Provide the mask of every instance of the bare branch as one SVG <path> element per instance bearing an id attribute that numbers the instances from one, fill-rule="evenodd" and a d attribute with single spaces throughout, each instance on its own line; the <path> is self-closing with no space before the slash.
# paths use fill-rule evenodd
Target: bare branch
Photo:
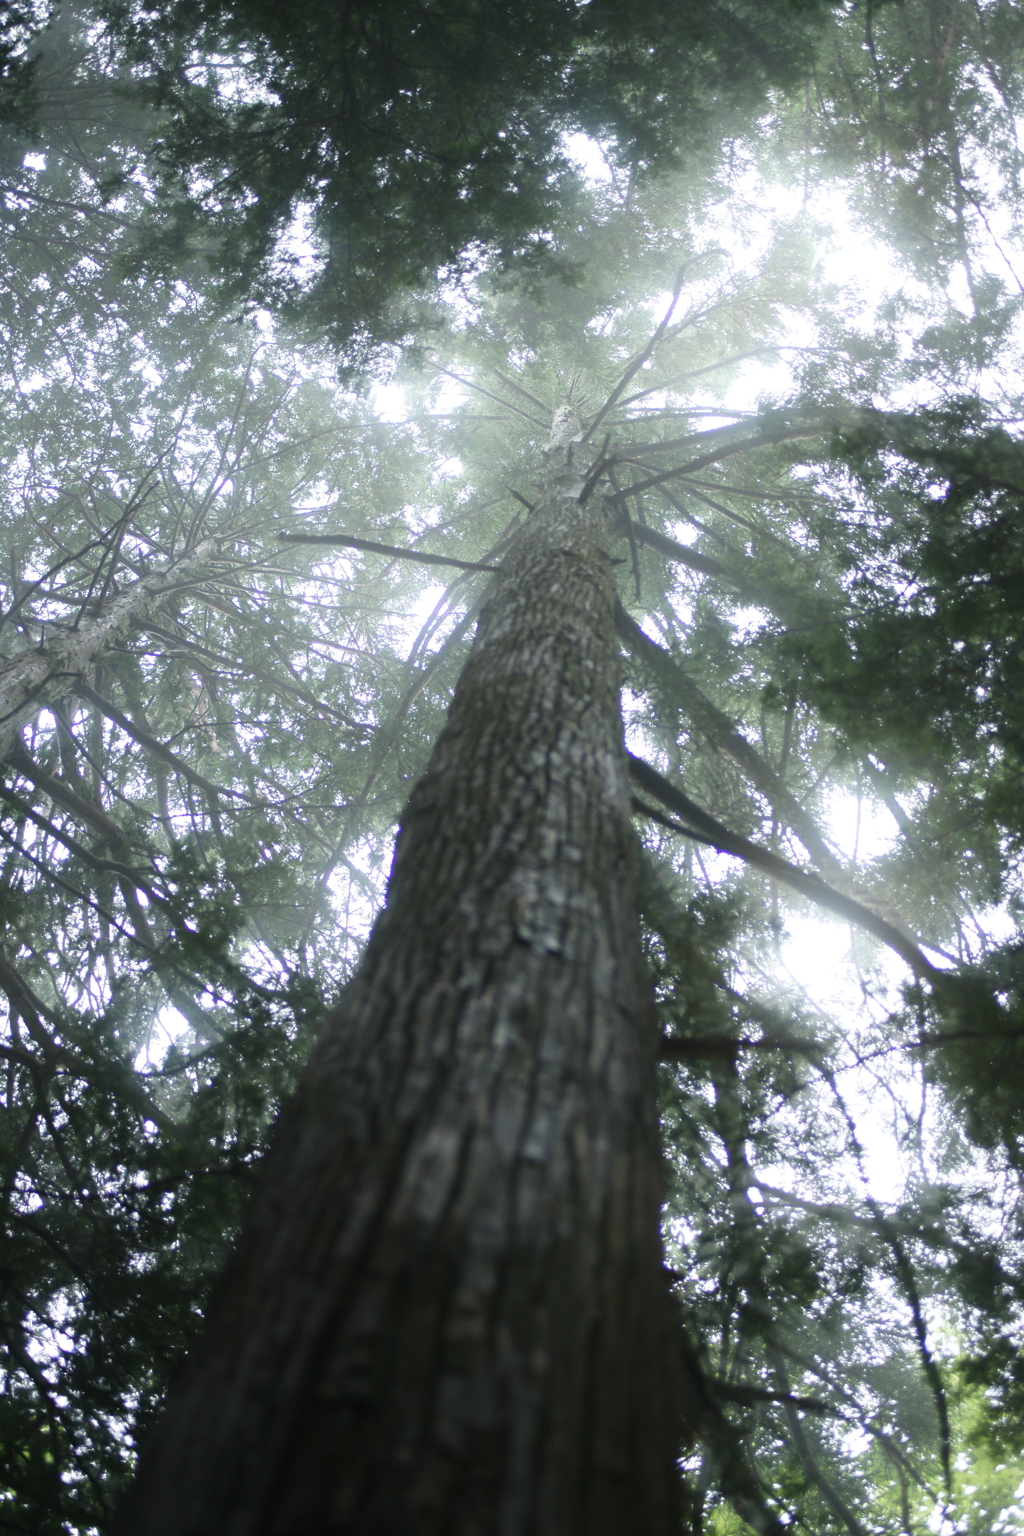
<path id="1" fill-rule="evenodd" d="M 452 567 L 464 570 L 494 572 L 498 567 L 477 562 L 469 562 L 450 557 L 400 548 L 373 541 L 340 534 L 297 534 L 280 532 L 277 536 L 283 542 L 307 544 L 333 545 L 386 555 L 429 565 Z"/>
<path id="2" fill-rule="evenodd" d="M 602 423 L 619 400 L 633 378 L 649 359 L 666 333 L 679 298 L 688 268 L 692 263 L 692 259 L 683 263 L 678 271 L 670 303 L 664 317 L 644 348 L 627 368 L 617 384 L 583 435 L 582 441 L 587 441 Z"/>
<path id="3" fill-rule="evenodd" d="M 890 923 L 857 901 L 838 892 L 813 872 L 803 870 L 742 836 L 731 832 L 686 796 L 648 764 L 629 753 L 630 774 L 639 786 L 684 819 L 687 825 L 681 827 L 642 804 L 639 809 L 673 830 L 698 839 L 721 851 L 740 858 L 753 867 L 789 886 L 813 902 L 871 933 L 898 953 L 916 974 L 931 979 L 941 976 L 916 945 Z"/>
<path id="4" fill-rule="evenodd" d="M 81 680 L 77 685 L 76 692 L 82 697 L 87 699 L 109 719 L 118 725 L 141 746 L 153 752 L 194 785 L 213 795 L 224 795 L 250 802 L 250 797 L 242 792 L 213 784 L 166 747 L 147 731 L 132 721 L 122 712 Z"/>
<path id="5" fill-rule="evenodd" d="M 726 575 L 724 568 L 716 559 L 704 555 L 653 529 L 634 521 L 626 520 L 626 532 L 635 540 L 679 563 L 704 574 L 721 577 Z"/>
<path id="6" fill-rule="evenodd" d="M 512 403 L 484 388 L 473 380 L 464 378 L 437 364 L 433 364 L 437 371 L 468 388 L 472 389 L 479 393 L 513 411 L 525 419 L 547 431 L 548 424 L 521 409 Z"/>

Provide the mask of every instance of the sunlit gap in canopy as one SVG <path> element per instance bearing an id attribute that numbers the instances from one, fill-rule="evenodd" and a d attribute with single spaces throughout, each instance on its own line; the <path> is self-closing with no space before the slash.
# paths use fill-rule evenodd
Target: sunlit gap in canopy
<path id="1" fill-rule="evenodd" d="M 822 1114 L 835 1114 L 839 1097 L 850 1123 L 837 1119 L 839 1137 L 849 1144 L 833 1170 L 833 1189 L 802 1188 L 799 1168 L 768 1166 L 753 1170 L 765 1185 L 812 1198 L 830 1198 L 855 1205 L 867 1195 L 887 1206 L 903 1198 L 909 1181 L 942 1180 L 936 1110 L 907 1037 L 879 1027 L 902 1006 L 902 988 L 913 979 L 904 962 L 867 936 L 776 887 L 764 877 L 754 877 L 755 902 L 767 902 L 779 927 L 774 962 L 762 956 L 754 966 L 739 957 L 732 984 L 770 998 L 782 1013 L 798 1010 L 813 1034 L 837 1041 L 833 1086 L 809 1076 L 806 1092 L 821 1099 Z M 857 221 L 840 189 L 823 196 L 817 188 L 812 210 L 803 207 L 801 189 L 768 183 L 751 169 L 734 186 L 736 204 L 725 201 L 690 234 L 690 249 L 717 249 L 718 272 L 696 280 L 728 281 L 762 262 L 780 220 L 804 221 L 816 234 L 816 259 L 821 280 L 842 289 L 844 323 L 870 337 L 885 304 L 914 283 L 892 257 Z M 719 389 L 715 380 L 689 397 L 708 411 L 721 404 L 722 418 L 705 415 L 702 427 L 728 423 L 731 411 L 751 411 L 789 403 L 802 364 L 820 352 L 822 341 L 809 317 L 791 310 L 778 351 L 745 362 Z M 835 787 L 820 806 L 821 830 L 853 878 L 865 880 L 900 840 L 893 815 L 869 793 Z M 737 881 L 737 860 L 697 845 L 687 854 L 675 854 L 712 887 Z M 672 765 L 643 728 L 645 702 L 625 698 L 629 748 L 671 773 Z M 694 606 L 690 583 L 680 580 L 669 598 L 682 639 Z M 761 628 L 766 616 L 755 608 L 737 608 L 731 613 L 738 643 Z M 806 854 L 766 822 L 760 840 L 806 868 Z M 604 180 L 597 157 L 576 143 L 574 159 Z M 666 291 L 650 301 L 652 329 L 664 315 L 672 296 Z M 909 388 L 878 403 L 892 410 L 918 403 Z M 1004 926 L 1001 913 L 989 913 L 979 919 L 994 934 Z M 691 542 L 681 523 L 670 530 L 682 542 Z M 952 961 L 928 950 L 932 962 L 942 968 Z M 655 626 L 640 621 L 652 639 L 662 640 Z M 741 207 L 742 232 L 734 222 L 733 207 Z M 974 1166 L 962 1174 L 969 1180 L 979 1173 Z"/>
<path id="2" fill-rule="evenodd" d="M 751 879 L 738 859 L 699 842 L 689 845 L 671 836 L 661 845 L 679 871 L 686 867 L 692 896 L 705 889 L 726 891 L 745 881 L 753 917 L 767 918 L 776 931 L 774 953 L 734 954 L 728 981 L 739 992 L 758 996 L 784 1017 L 801 1018 L 797 1035 L 839 1042 L 833 1081 L 847 1108 L 861 1155 L 848 1151 L 833 1172 L 832 1199 L 857 1201 L 867 1194 L 886 1205 L 901 1199 L 908 1178 L 920 1177 L 935 1147 L 930 1102 L 921 1102 L 921 1077 L 906 1040 L 893 1033 L 879 1048 L 878 1028 L 901 1004 L 901 988 L 913 979 L 905 963 L 867 934 L 816 907 L 756 871 Z M 868 882 L 873 865 L 895 849 L 900 833 L 889 811 L 866 791 L 838 788 L 826 794 L 818 820 L 827 842 L 856 881 Z M 627 748 L 672 776 L 672 763 L 646 726 L 644 698 L 627 692 L 624 698 Z M 821 1199 L 821 1190 L 804 1187 L 799 1170 L 779 1164 L 753 1168 L 764 1184 L 795 1195 Z M 755 842 L 808 869 L 807 855 L 782 829 L 774 827 L 766 810 L 762 831 L 750 833 Z M 809 1072 L 806 1092 L 828 1097 L 833 1090 Z M 907 1151 L 907 1127 L 916 1120 L 922 1128 L 920 1143 Z M 861 1034 L 879 1052 L 877 1059 L 860 1052 Z M 940 969 L 949 963 L 939 952 L 927 951 Z M 825 1103 L 823 1113 L 832 1113 L 836 1105 Z"/>

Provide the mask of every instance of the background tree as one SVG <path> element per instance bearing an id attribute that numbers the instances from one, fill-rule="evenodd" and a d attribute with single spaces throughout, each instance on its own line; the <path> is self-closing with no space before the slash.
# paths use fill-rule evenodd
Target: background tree
<path id="1" fill-rule="evenodd" d="M 98 7 L 130 60 L 143 91 L 167 116 L 154 152 L 164 194 L 144 262 L 198 256 L 228 302 L 270 302 L 318 339 L 326 336 L 356 365 L 385 343 L 423 332 L 426 316 L 414 296 L 443 275 L 451 282 L 471 276 L 486 259 L 493 271 L 523 278 L 561 263 L 551 234 L 561 226 L 575 181 L 563 136 L 578 130 L 605 141 L 619 168 L 636 175 L 715 155 L 720 135 L 761 107 L 768 87 L 798 78 L 830 0 L 658 4 L 641 16 L 614 0 L 586 7 L 550 0 L 529 6 L 471 3 L 415 14 L 391 3 L 333 8 L 191 1 L 155 10 L 115 0 Z M 317 249 L 315 261 L 288 234 L 297 221 Z"/>
<path id="2" fill-rule="evenodd" d="M 326 382 L 318 359 L 210 318 L 183 286 L 110 283 L 111 309 L 72 310 L 40 358 L 41 314 L 81 269 L 48 185 L 85 175 L 52 147 L 30 146 L 16 251 L 70 251 L 49 300 L 23 255 L 8 287 L 30 297 L 9 328 L 11 357 L 37 349 L 13 375 L 8 485 L 20 537 L 33 530 L 5 608 L 25 597 L 4 628 L 15 669 L 80 612 L 76 634 L 216 535 L 215 557 L 115 638 L 64 713 L 56 677 L 10 770 L 11 998 L 8 1288 L 10 1529 L 105 1522 L 130 1421 L 147 1417 L 196 1310 L 274 1106 L 305 1049 L 312 996 L 348 970 L 390 825 L 437 729 L 487 575 L 455 572 L 403 663 L 394 621 L 418 586 L 453 574 L 378 553 L 278 543 L 276 531 L 321 531 L 488 565 L 534 486 L 551 410 L 569 397 L 589 420 L 645 348 L 684 257 L 692 257 L 672 322 L 602 425 L 621 491 L 669 470 L 673 477 L 624 503 L 689 552 L 687 567 L 633 532 L 619 547 L 622 598 L 662 649 L 630 632 L 631 741 L 725 829 L 799 861 L 993 977 L 1013 1001 L 1014 951 L 993 941 L 991 905 L 1014 894 L 1013 689 L 1014 407 L 995 368 L 1014 359 L 1013 306 L 1003 297 L 999 326 L 918 288 L 869 329 L 809 282 L 812 246 L 782 227 L 762 266 L 740 272 L 708 248 L 751 249 L 757 139 L 730 145 L 718 187 L 733 186 L 731 231 L 696 178 L 637 189 L 610 183 L 559 237 L 558 257 L 586 264 L 587 284 L 520 295 L 480 281 L 433 360 L 472 383 L 465 395 L 435 371 L 408 385 L 403 426 L 386 426 Z M 665 1122 L 676 1157 L 669 1225 L 691 1363 L 704 1379 L 691 1524 L 726 1528 L 719 1487 L 757 1524 L 775 1504 L 817 1529 L 923 1528 L 957 1455 L 1013 1474 L 1019 1277 L 1016 1027 L 971 1004 L 931 1019 L 924 989 L 903 1002 L 865 940 L 856 945 L 866 1000 L 858 1027 L 795 993 L 778 964 L 781 888 L 648 819 L 644 909 L 666 1040 Z M 895 808 L 903 830 L 885 858 L 855 870 L 829 845 L 828 797 L 842 790 Z M 856 1119 L 866 1082 L 889 1098 L 908 1178 L 885 1198 L 859 1183 Z M 773 408 L 722 432 L 724 404 L 706 386 L 745 382 L 734 357 L 799 338 L 796 371 L 776 374 Z M 125 229 L 77 179 L 90 233 L 93 270 L 112 270 Z M 33 591 L 30 584 L 95 538 L 100 541 Z M 967 1495 L 955 1519 L 993 1521 Z M 692 441 L 649 455 L 651 439 Z M 714 893 L 697 894 L 702 859 Z"/>

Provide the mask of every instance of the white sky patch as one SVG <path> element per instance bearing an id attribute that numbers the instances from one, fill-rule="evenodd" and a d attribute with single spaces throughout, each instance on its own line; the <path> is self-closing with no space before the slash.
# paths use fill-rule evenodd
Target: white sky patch
<path id="1" fill-rule="evenodd" d="M 1020 937 L 1020 926 L 1013 913 L 1004 906 L 977 909 L 973 914 L 979 930 L 992 943 L 1008 943 Z"/>
<path id="2" fill-rule="evenodd" d="M 343 936 L 345 959 L 350 966 L 356 964 L 383 903 L 392 855 L 393 835 L 375 846 L 364 840 L 350 846 L 340 858 L 327 883 L 339 926 L 339 935 Z"/>
<path id="3" fill-rule="evenodd" d="M 840 1051 L 834 1068 L 836 1084 L 852 1120 L 860 1150 L 859 1164 L 849 1152 L 837 1169 L 855 1201 L 869 1194 L 884 1205 L 900 1201 L 909 1175 L 921 1172 L 921 1159 L 928 1159 L 931 1127 L 923 1121 L 928 1101 L 922 1104 L 920 1076 L 892 1039 L 893 1058 L 860 1063 L 853 1048 Z M 883 951 L 867 957 L 872 942 L 839 920 L 811 911 L 800 913 L 791 908 L 785 915 L 785 933 L 779 949 L 779 981 L 789 977 L 804 1002 L 812 1004 L 826 1022 L 848 1036 L 852 1046 L 863 1023 L 865 983 L 872 987 L 876 1012 L 899 1004 L 899 986 L 910 978 L 906 966 L 895 956 Z M 764 1165 L 755 1170 L 766 1184 L 816 1197 L 787 1165 Z M 921 1118 L 923 1138 L 920 1148 L 905 1144 L 907 1125 Z M 864 971 L 857 964 L 858 951 L 869 961 Z"/>
<path id="4" fill-rule="evenodd" d="M 163 382 L 162 375 L 151 361 L 146 360 L 131 369 L 153 387 L 157 387 Z"/>
<path id="5" fill-rule="evenodd" d="M 392 380 L 372 384 L 369 394 L 374 411 L 380 421 L 389 424 L 403 424 L 416 417 L 419 408 L 406 385 L 398 381 Z M 439 374 L 430 394 L 430 413 L 442 416 L 455 411 L 467 402 L 470 392 L 459 380 Z"/>
<path id="6" fill-rule="evenodd" d="M 190 1029 L 188 1021 L 173 1005 L 167 1004 L 159 1010 L 153 1022 L 147 1042 L 135 1057 L 134 1069 L 141 1073 L 161 1069 L 170 1047 Z"/>
<path id="7" fill-rule="evenodd" d="M 599 143 L 582 131 L 563 136 L 562 147 L 567 157 L 580 171 L 586 181 L 592 184 L 606 184 L 612 181 L 612 174 L 607 161 Z"/>
<path id="8" fill-rule="evenodd" d="M 627 689 L 623 689 L 622 699 L 624 720 L 624 739 L 627 750 L 635 755 L 653 763 L 664 759 L 643 723 L 642 717 L 646 709 L 646 698 Z"/>
<path id="9" fill-rule="evenodd" d="M 881 857 L 895 847 L 899 838 L 899 831 L 890 812 L 871 797 L 844 790 L 834 792 L 829 798 L 825 820 L 828 828 L 829 840 L 842 858 L 859 861 L 868 861 Z"/>
<path id="10" fill-rule="evenodd" d="M 862 1021 L 866 1003 L 864 986 L 870 987 L 877 1011 L 898 1006 L 900 985 L 912 978 L 904 962 L 856 928 L 802 903 L 790 905 L 787 900 L 779 957 L 780 979 L 788 975 L 798 992 L 832 1023 L 853 1035 Z M 863 1153 L 863 1170 L 869 1192 L 882 1203 L 900 1199 L 908 1170 L 895 1137 L 892 1102 L 879 1094 L 877 1081 L 852 1061 L 839 1075 L 840 1086 L 853 1116 Z M 863 866 L 893 850 L 900 837 L 890 813 L 869 795 L 838 789 L 828 797 L 822 819 L 827 839 L 843 861 Z M 773 1170 L 768 1182 L 782 1182 L 785 1170 Z M 860 1180 L 851 1163 L 848 1172 L 855 1184 Z M 903 1092 L 914 1083 L 909 1075 Z"/>
<path id="11" fill-rule="evenodd" d="M 374 384 L 370 391 L 370 397 L 374 412 L 380 421 L 391 424 L 405 423 L 408 415 L 408 402 L 405 386 L 392 382 Z"/>
<path id="12" fill-rule="evenodd" d="M 421 589 L 414 600 L 401 616 L 396 616 L 391 622 L 392 644 L 394 650 L 403 656 L 407 655 L 423 628 L 445 595 L 446 587 L 439 583 L 431 583 Z"/>
<path id="13" fill-rule="evenodd" d="M 817 911 L 799 912 L 792 908 L 785 915 L 786 932 L 780 948 L 780 964 L 797 984 L 825 1008 L 835 1000 L 836 989 L 844 991 L 851 958 L 852 935 L 849 926 L 837 918 L 826 917 Z"/>
<path id="14" fill-rule="evenodd" d="M 700 535 L 700 531 L 694 525 L 681 521 L 669 521 L 665 524 L 667 533 L 679 543 L 685 546 L 693 545 Z"/>
<path id="15" fill-rule="evenodd" d="M 322 257 L 314 237 L 313 211 L 311 207 L 300 205 L 296 209 L 292 219 L 280 240 L 278 250 L 286 262 L 293 266 L 294 271 L 304 276 L 311 275 L 313 270 L 320 262 Z"/>
<path id="16" fill-rule="evenodd" d="M 750 639 L 759 634 L 765 623 L 765 612 L 761 608 L 751 607 L 735 607 L 730 615 L 730 621 L 734 629 L 735 637 L 739 640 Z"/>

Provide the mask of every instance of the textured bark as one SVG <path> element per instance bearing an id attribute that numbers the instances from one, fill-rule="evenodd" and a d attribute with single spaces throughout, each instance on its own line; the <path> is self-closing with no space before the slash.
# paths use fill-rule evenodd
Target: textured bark
<path id="1" fill-rule="evenodd" d="M 124 1513 L 124 1536 L 677 1536 L 678 1427 L 674 1327 L 658 1235 L 660 1180 L 655 1098 L 656 1023 L 639 945 L 632 834 L 619 705 L 613 587 L 601 498 L 578 502 L 589 461 L 562 447 L 549 453 L 543 493 L 497 576 L 442 736 L 403 817 L 385 913 L 280 1125 L 250 1221 Z"/>

